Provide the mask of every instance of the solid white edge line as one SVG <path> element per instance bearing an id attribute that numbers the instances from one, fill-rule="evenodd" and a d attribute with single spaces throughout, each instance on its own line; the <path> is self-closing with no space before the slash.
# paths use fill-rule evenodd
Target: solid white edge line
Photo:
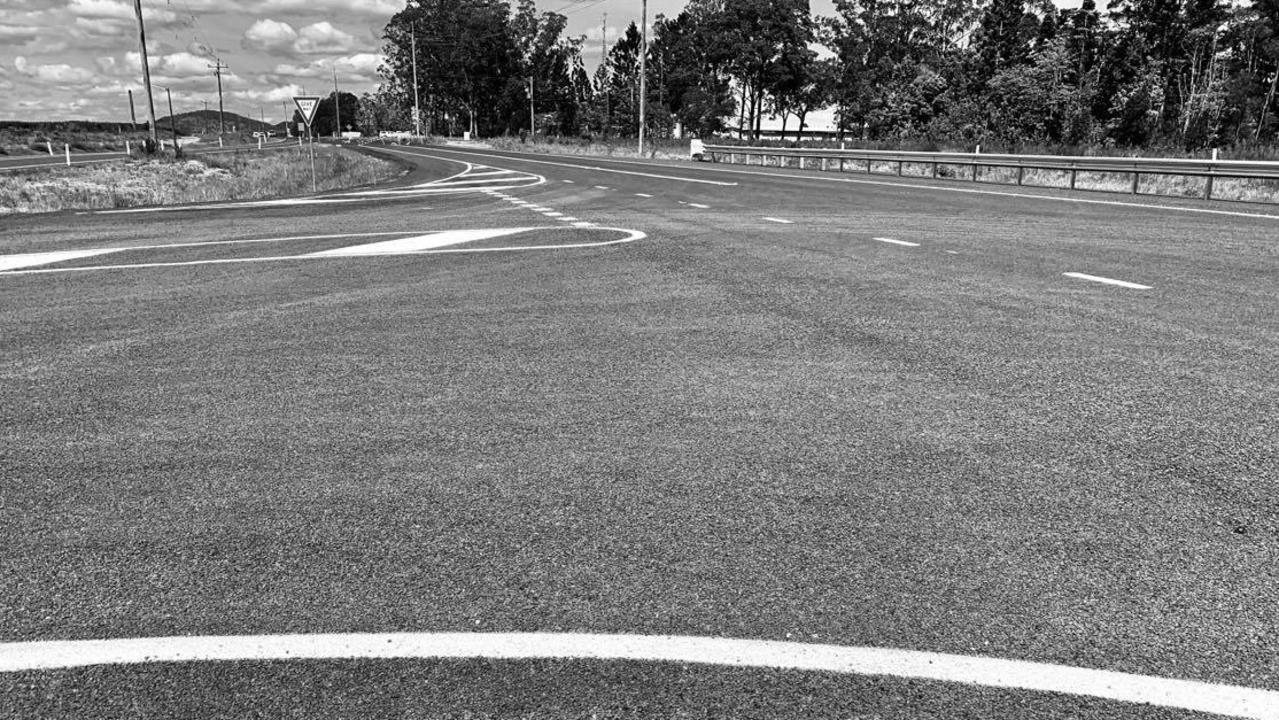
<path id="1" fill-rule="evenodd" d="M 1149 286 L 1115 279 L 1075 272 L 1065 272 L 1062 276 L 1078 279 L 1122 287 L 1130 289 L 1146 290 L 1153 289 L 1153 286 Z"/>
<path id="2" fill-rule="evenodd" d="M 770 222 L 781 224 L 794 224 L 793 221 L 788 220 L 779 218 L 771 217 L 764 217 L 763 220 Z"/>
<path id="3" fill-rule="evenodd" d="M 920 247 L 919 243 L 916 243 L 883 237 L 875 237 L 871 239 L 880 242 L 909 247 Z"/>
<path id="4" fill-rule="evenodd" d="M 648 238 L 646 233 L 628 229 L 599 226 L 593 223 L 574 223 L 573 228 L 622 233 L 628 236 L 618 240 L 550 245 L 516 246 L 489 248 L 461 248 L 415 251 L 390 254 L 386 253 L 351 256 L 306 254 L 302 255 L 256 257 L 250 258 L 232 258 L 154 263 L 142 263 L 20 270 L 0 271 L 0 277 L 9 276 L 116 270 L 242 264 L 269 262 L 312 260 L 350 260 L 356 258 L 388 258 L 415 255 L 507 252 L 516 251 L 576 249 L 601 247 L 639 241 Z M 527 231 L 564 230 L 562 225 L 527 228 Z M 413 235 L 419 233 L 402 233 L 406 235 Z"/>
<path id="5" fill-rule="evenodd" d="M 232 661 L 360 659 L 451 659 L 548 660 L 563 659 L 683 663 L 896 677 L 1091 697 L 1259 720 L 1279 720 L 1279 692 L 1267 690 L 1034 662 L 897 649 L 725 638 L 573 633 L 355 633 L 341 634 L 238 636 L 205 636 L 0 643 L 0 672 L 29 672 L 104 665 Z"/>

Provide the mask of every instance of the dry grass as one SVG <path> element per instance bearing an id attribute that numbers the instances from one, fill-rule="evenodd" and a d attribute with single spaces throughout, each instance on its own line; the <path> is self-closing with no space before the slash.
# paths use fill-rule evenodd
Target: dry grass
<path id="1" fill-rule="evenodd" d="M 86 166 L 53 168 L 0 176 L 0 214 L 45 212 L 69 209 L 108 209 L 152 205 L 182 204 L 209 201 L 264 199 L 309 193 L 311 189 L 310 160 L 305 150 L 292 148 L 262 153 L 248 151 L 181 161 L 155 160 L 144 162 L 125 161 Z M 316 173 L 320 191 L 364 185 L 391 178 L 402 172 L 395 164 L 340 148 L 316 146 Z"/>

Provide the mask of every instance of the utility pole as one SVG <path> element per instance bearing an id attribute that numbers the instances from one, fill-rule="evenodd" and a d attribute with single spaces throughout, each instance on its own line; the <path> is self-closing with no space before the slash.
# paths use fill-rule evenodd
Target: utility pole
<path id="1" fill-rule="evenodd" d="M 176 128 L 176 124 L 172 101 L 170 88 L 165 87 L 168 101 L 170 115 L 169 116 L 171 127 L 175 159 L 180 156 L 180 149 L 178 141 L 178 136 Z"/>
<path id="2" fill-rule="evenodd" d="M 601 45 L 601 66 L 603 66 L 607 59 L 607 13 L 604 13 L 602 20 Z"/>
<path id="3" fill-rule="evenodd" d="M 148 58 L 146 49 L 145 32 L 141 4 L 141 0 L 134 0 L 135 10 L 138 22 L 141 60 L 144 84 L 147 94 L 150 147 L 155 148 L 158 144 L 158 140 L 155 122 L 154 106 L 150 79 Z"/>
<path id="4" fill-rule="evenodd" d="M 292 119 L 292 114 L 289 112 L 288 101 L 282 101 L 282 105 L 284 109 L 284 127 L 287 137 L 291 138 L 292 136 L 290 128 L 290 123 Z"/>
<path id="5" fill-rule="evenodd" d="M 528 77 L 528 94 L 530 106 L 530 140 L 535 142 L 535 85 L 534 76 Z"/>
<path id="6" fill-rule="evenodd" d="M 420 110 L 417 67 L 418 63 L 417 57 L 415 27 L 411 31 L 412 55 L 414 95 L 414 116 L 415 136 L 421 136 Z"/>
<path id="7" fill-rule="evenodd" d="M 644 152 L 645 142 L 646 102 L 646 58 L 648 50 L 647 15 L 647 0 L 642 0 L 642 44 L 640 58 L 640 94 L 639 103 L 640 107 L 639 116 L 639 152 L 642 157 Z"/>
<path id="8" fill-rule="evenodd" d="M 130 128 L 135 132 L 137 123 L 132 90 L 128 88 L 128 94 L 130 109 L 132 128 Z"/>
<path id="9" fill-rule="evenodd" d="M 215 70 L 215 75 L 217 80 L 219 99 L 219 123 L 220 135 L 225 134 L 224 108 L 223 103 L 223 95 L 221 77 L 221 69 L 230 69 L 225 64 L 221 63 L 220 58 L 215 58 L 216 63 L 215 66 L 206 66 Z"/>
<path id="10" fill-rule="evenodd" d="M 335 137 L 340 140 L 342 135 L 340 108 L 340 95 L 335 65 L 332 66 L 334 85 L 335 114 L 336 122 Z"/>

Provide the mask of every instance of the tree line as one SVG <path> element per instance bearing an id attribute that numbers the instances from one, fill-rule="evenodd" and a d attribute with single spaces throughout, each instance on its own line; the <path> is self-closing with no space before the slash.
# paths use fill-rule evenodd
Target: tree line
<path id="1" fill-rule="evenodd" d="M 1275 102 L 1279 70 L 1279 0 L 1117 0 L 1104 13 L 1090 0 L 1075 9 L 1058 9 L 1051 0 L 836 0 L 833 16 L 814 16 L 807 0 L 690 0 L 677 16 L 655 18 L 647 55 L 647 97 L 640 98 L 641 31 L 633 24 L 610 46 L 595 73 L 587 73 L 582 59 L 584 37 L 565 37 L 566 16 L 538 10 L 531 0 L 412 0 L 384 28 L 384 84 L 361 99 L 358 122 L 367 130 L 412 128 L 415 91 L 424 130 L 438 134 L 468 131 L 478 136 L 524 134 L 535 124 L 538 134 L 628 138 L 638 134 L 641 101 L 646 104 L 647 132 L 655 137 L 739 132 L 757 139 L 765 116 L 778 117 L 798 134 L 816 109 L 834 107 L 838 132 L 847 139 L 898 143 L 1122 147 L 1161 145 L 1191 149 L 1273 140 L 1279 131 Z"/>

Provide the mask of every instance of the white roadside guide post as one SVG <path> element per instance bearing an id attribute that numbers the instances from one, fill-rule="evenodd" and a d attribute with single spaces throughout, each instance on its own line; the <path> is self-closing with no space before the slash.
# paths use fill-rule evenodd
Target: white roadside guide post
<path id="1" fill-rule="evenodd" d="M 70 151 L 69 150 L 69 144 L 64 144 L 65 155 L 66 159 L 66 165 L 69 166 L 72 164 Z"/>
<path id="2" fill-rule="evenodd" d="M 293 98 L 298 108 L 306 126 L 309 143 L 312 177 L 313 193 L 318 190 L 317 186 L 314 155 L 314 134 L 310 128 L 321 98 L 317 96 L 302 96 Z"/>

